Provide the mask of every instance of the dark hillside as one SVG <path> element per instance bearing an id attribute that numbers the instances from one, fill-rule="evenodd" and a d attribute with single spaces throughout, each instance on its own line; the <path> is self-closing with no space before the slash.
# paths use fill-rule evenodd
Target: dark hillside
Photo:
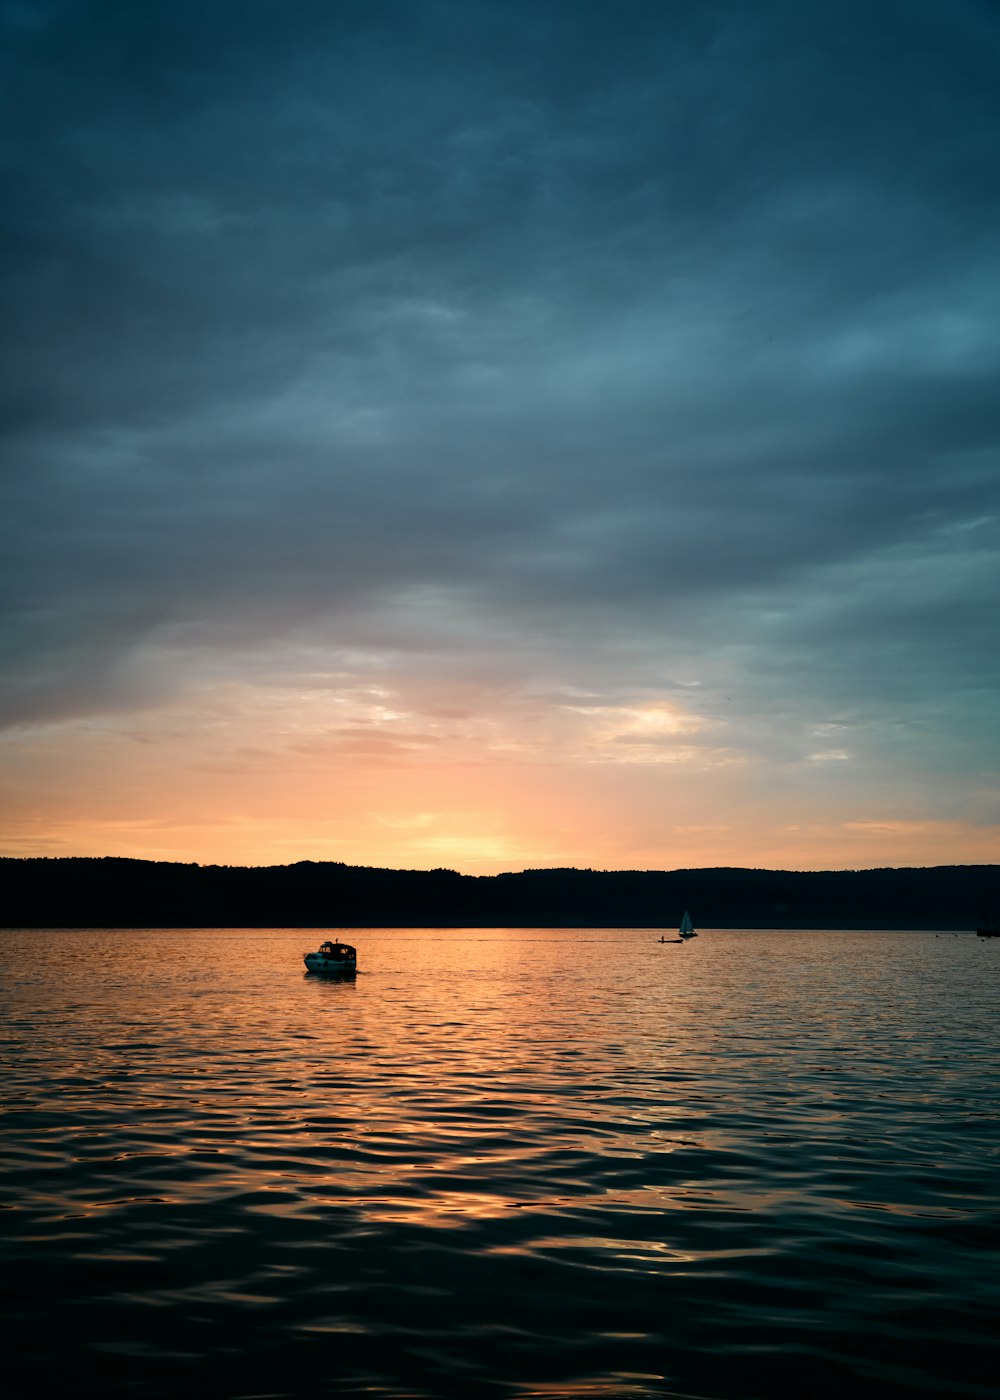
<path id="1" fill-rule="evenodd" d="M 828 872 L 791 872 L 732 868 L 629 872 L 562 869 L 467 877 L 448 870 L 404 871 L 309 862 L 273 867 L 202 866 L 115 858 L 0 858 L 3 924 L 8 927 L 97 927 L 294 926 L 313 927 L 460 926 L 675 927 L 686 906 L 699 927 L 749 927 L 972 929 L 1000 910 L 1000 866 L 956 866 Z"/>

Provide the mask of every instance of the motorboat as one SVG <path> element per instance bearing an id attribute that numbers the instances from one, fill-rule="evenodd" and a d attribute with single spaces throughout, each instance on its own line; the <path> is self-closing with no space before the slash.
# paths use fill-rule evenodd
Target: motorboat
<path id="1" fill-rule="evenodd" d="M 355 974 L 357 967 L 357 956 L 355 947 L 340 941 L 324 941 L 318 951 L 304 953 L 304 960 L 306 967 L 310 972 L 332 974 Z"/>

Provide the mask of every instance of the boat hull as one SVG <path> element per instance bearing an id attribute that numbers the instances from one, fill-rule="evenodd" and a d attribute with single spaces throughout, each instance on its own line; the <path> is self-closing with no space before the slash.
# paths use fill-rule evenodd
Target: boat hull
<path id="1" fill-rule="evenodd" d="M 349 975 L 356 973 L 357 967 L 356 959 L 337 959 L 326 957 L 320 954 L 307 954 L 304 958 L 305 965 L 309 972 L 330 974 Z"/>

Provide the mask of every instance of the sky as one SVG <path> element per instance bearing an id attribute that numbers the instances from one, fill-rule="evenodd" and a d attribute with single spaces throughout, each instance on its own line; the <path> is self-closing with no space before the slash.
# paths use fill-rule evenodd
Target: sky
<path id="1" fill-rule="evenodd" d="M 668 4 L 656 0 L 0 0 L 2 221 L 0 855 L 123 855 L 230 865 L 310 860 L 483 873 L 536 866 L 853 868 L 1000 861 L 997 603 L 1000 573 L 1000 11 L 987 0 L 729 0 Z"/>

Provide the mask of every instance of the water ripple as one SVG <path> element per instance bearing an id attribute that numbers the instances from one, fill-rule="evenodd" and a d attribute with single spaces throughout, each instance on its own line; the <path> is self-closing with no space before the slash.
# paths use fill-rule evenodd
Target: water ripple
<path id="1" fill-rule="evenodd" d="M 340 984 L 301 975 L 302 930 L 134 931 L 2 932 L 8 978 L 0 1197 L 10 1374 L 20 1362 L 35 1397 L 70 1366 L 76 1392 L 106 1396 L 369 1397 L 373 1400 L 686 1396 L 700 1400 L 935 1395 L 992 1397 L 999 1350 L 992 1321 L 1000 1284 L 1000 1217 L 995 1160 L 1000 1114 L 994 1076 L 1000 949 L 932 935 L 708 933 L 678 958 L 648 931 L 356 931 L 362 972 Z"/>

